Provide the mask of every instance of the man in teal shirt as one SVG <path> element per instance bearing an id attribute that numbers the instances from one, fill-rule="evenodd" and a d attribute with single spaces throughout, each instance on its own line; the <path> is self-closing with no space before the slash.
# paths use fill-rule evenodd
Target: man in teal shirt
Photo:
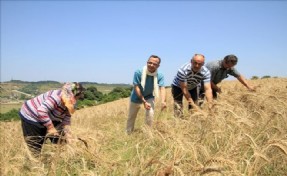
<path id="1" fill-rule="evenodd" d="M 147 65 L 142 68 L 137 70 L 134 74 L 133 83 L 134 87 L 131 93 L 130 101 L 128 118 L 127 122 L 126 131 L 130 135 L 134 129 L 134 126 L 137 115 L 142 103 L 146 111 L 145 113 L 146 119 L 145 117 L 145 122 L 148 126 L 152 126 L 153 119 L 154 115 L 154 101 L 155 97 L 158 97 L 160 92 L 162 110 L 163 109 L 166 108 L 166 96 L 164 84 L 164 78 L 163 74 L 158 72 L 157 69 L 159 68 L 161 60 L 157 55 L 151 55 L 147 61 Z"/>

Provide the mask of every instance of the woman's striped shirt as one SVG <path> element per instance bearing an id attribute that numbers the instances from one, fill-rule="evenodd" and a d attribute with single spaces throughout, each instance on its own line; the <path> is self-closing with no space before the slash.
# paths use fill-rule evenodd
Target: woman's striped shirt
<path id="1" fill-rule="evenodd" d="M 65 125 L 70 125 L 71 121 L 71 116 L 68 111 L 67 109 L 62 102 L 61 97 L 61 90 L 51 90 L 34 98 L 27 101 L 23 104 L 20 110 L 21 117 L 24 121 L 37 125 L 43 126 L 47 126 L 51 124 L 53 120 L 54 121 L 63 122 L 60 124 Z"/>

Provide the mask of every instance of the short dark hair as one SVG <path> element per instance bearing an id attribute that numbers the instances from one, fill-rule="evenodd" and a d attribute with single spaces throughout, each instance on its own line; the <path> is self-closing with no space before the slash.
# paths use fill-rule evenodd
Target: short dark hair
<path id="1" fill-rule="evenodd" d="M 161 58 L 159 56 L 155 55 L 152 55 L 148 58 L 150 59 L 151 58 L 155 58 L 159 59 L 159 65 L 161 62 Z"/>
<path id="2" fill-rule="evenodd" d="M 228 64 L 231 63 L 235 65 L 237 64 L 238 60 L 238 59 L 235 55 L 231 54 L 224 57 L 224 62 Z"/>

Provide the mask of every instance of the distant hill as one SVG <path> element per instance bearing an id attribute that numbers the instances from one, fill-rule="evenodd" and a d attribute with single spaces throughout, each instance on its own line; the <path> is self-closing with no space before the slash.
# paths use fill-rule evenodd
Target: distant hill
<path id="1" fill-rule="evenodd" d="M 112 84 L 114 83 L 110 84 L 112 83 L 104 83 L 90 82 L 79 82 L 84 86 L 104 86 L 119 87 L 129 87 L 133 86 L 130 84 L 118 83 Z"/>
<path id="2" fill-rule="evenodd" d="M 22 84 L 31 84 L 29 83 L 34 84 L 63 84 L 63 82 L 54 81 L 50 80 L 42 81 L 35 81 L 37 82 L 29 81 L 15 80 L 11 80 L 11 81 L 0 82 L 0 84 L 7 84 L 11 83 Z M 80 83 L 84 85 L 103 85 L 108 86 L 106 85 L 115 86 L 123 87 L 128 86 L 128 87 L 132 85 L 128 84 L 122 83 L 114 83 L 116 84 L 110 83 L 103 83 L 93 82 L 81 81 Z"/>
<path id="3" fill-rule="evenodd" d="M 0 85 L 0 102 L 14 101 L 19 99 L 23 100 L 23 99 L 27 98 L 25 94 L 28 94 L 34 96 L 45 92 L 50 90 L 57 89 L 61 88 L 62 87 L 64 83 L 59 82 L 50 80 L 33 82 L 28 81 L 16 80 L 10 80 L 12 81 L 1 82 Z M 105 83 L 89 82 L 79 82 L 86 88 L 93 86 L 97 88 L 97 90 L 103 93 L 108 93 L 113 89 L 116 87 L 120 87 L 124 88 L 131 87 L 131 85 L 127 84 L 109 84 Z"/>
<path id="4" fill-rule="evenodd" d="M 12 81 L 0 82 L 3 83 L 20 83 L 18 84 L 24 83 L 22 84 L 31 83 L 40 84 L 45 83 L 43 84 L 48 83 L 54 83 L 58 84 L 56 83 L 62 84 L 60 82 L 47 80 L 48 81 L 43 81 L 31 82 L 27 81 L 15 80 L 10 80 Z"/>

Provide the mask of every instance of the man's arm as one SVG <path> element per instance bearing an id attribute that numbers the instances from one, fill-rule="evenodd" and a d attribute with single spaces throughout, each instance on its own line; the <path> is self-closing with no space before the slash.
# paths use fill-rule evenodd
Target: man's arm
<path id="1" fill-rule="evenodd" d="M 206 83 L 204 84 L 205 94 L 208 104 L 208 107 L 211 108 L 212 106 L 213 97 L 212 93 L 211 84 L 210 83 Z"/>
<path id="2" fill-rule="evenodd" d="M 211 88 L 215 90 L 216 92 L 221 93 L 221 88 L 216 85 L 216 84 L 211 81 L 210 84 L 211 82 Z"/>
<path id="3" fill-rule="evenodd" d="M 137 96 L 141 99 L 143 103 L 147 101 L 145 100 L 144 97 L 141 92 L 139 85 L 134 85 L 134 89 Z"/>
<path id="4" fill-rule="evenodd" d="M 166 92 L 165 87 L 160 87 L 160 91 L 161 101 L 162 108 L 161 106 L 162 110 L 167 107 L 166 104 Z"/>
<path id="5" fill-rule="evenodd" d="M 242 75 L 238 76 L 237 79 L 247 88 L 249 89 L 247 90 L 254 91 L 255 91 L 255 88 L 247 83 L 247 82 L 244 76 Z"/>
<path id="6" fill-rule="evenodd" d="M 192 107 L 196 107 L 196 106 L 192 98 L 191 97 L 191 96 L 187 88 L 187 83 L 185 82 L 180 82 L 180 86 L 182 90 L 184 96 L 188 102 L 190 106 L 191 104 Z"/>
<path id="7" fill-rule="evenodd" d="M 145 109 L 149 110 L 151 107 L 150 103 L 147 102 L 141 92 L 139 85 L 134 85 L 134 89 L 136 94 L 142 101 L 144 105 Z"/>

